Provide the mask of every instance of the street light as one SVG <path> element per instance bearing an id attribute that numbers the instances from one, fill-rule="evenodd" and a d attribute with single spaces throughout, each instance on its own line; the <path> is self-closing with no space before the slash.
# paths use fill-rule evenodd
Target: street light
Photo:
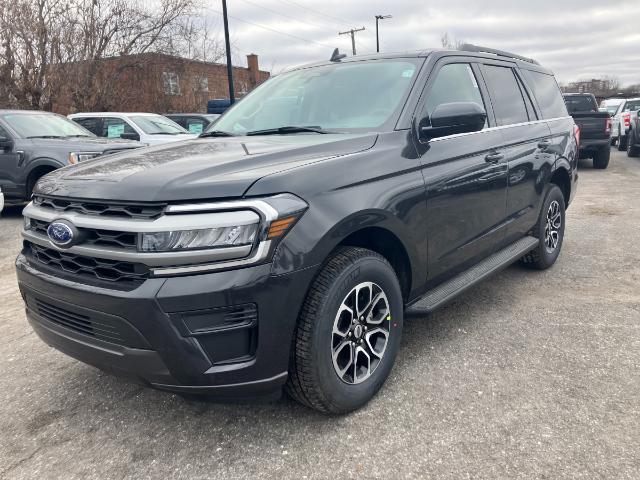
<path id="1" fill-rule="evenodd" d="M 385 19 L 392 18 L 392 15 L 375 15 L 376 23 L 376 51 L 379 52 L 379 35 L 378 30 L 379 32 L 378 26 L 379 20 L 381 20 Z"/>

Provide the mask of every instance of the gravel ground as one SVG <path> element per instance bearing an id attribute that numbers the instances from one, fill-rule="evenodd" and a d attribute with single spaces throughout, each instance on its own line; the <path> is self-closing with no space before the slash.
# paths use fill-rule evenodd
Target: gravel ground
<path id="1" fill-rule="evenodd" d="M 609 170 L 596 171 L 587 160 L 581 164 L 578 196 L 569 211 L 564 249 L 555 267 L 545 272 L 532 272 L 515 265 L 473 289 L 428 318 L 408 320 L 399 359 L 385 387 L 371 403 L 356 413 L 338 418 L 324 417 L 285 399 L 269 405 L 220 405 L 197 402 L 133 385 L 82 364 L 42 344 L 25 321 L 12 263 L 19 248 L 20 209 L 7 209 L 0 221 L 0 366 L 0 478 L 191 478 L 491 478 L 640 478 L 640 161 L 614 151 Z"/>

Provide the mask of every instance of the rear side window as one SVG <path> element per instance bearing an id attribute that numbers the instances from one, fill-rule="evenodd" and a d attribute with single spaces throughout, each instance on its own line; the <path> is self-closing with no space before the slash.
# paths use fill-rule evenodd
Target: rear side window
<path id="1" fill-rule="evenodd" d="M 544 118 L 547 119 L 567 116 L 568 113 L 559 88 L 555 79 L 552 75 L 526 70 L 522 70 L 525 79 L 537 100 L 539 107 Z"/>
<path id="2" fill-rule="evenodd" d="M 594 98 L 589 96 L 578 96 L 568 95 L 564 97 L 564 98 L 567 109 L 569 113 L 582 112 L 596 112 L 598 111 L 596 103 Z"/>
<path id="3" fill-rule="evenodd" d="M 512 69 L 508 67 L 504 67 L 488 65 L 483 65 L 483 74 L 490 92 L 497 123 L 500 126 L 527 122 L 529 119 L 523 95 L 516 78 Z"/>
<path id="4" fill-rule="evenodd" d="M 86 118 L 73 118 L 73 121 L 77 123 L 94 134 L 100 136 L 100 118 L 84 117 Z"/>
<path id="5" fill-rule="evenodd" d="M 437 106 L 445 103 L 460 102 L 475 102 L 486 110 L 478 84 L 470 65 L 465 63 L 458 64 L 449 64 L 445 65 L 437 72 L 436 77 L 429 91 L 425 105 L 424 117 L 430 116 L 433 111 Z"/>

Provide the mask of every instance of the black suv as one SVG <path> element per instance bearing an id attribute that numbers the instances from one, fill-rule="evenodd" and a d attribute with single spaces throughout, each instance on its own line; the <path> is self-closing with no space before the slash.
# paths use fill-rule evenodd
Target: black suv
<path id="1" fill-rule="evenodd" d="M 283 388 L 301 403 L 324 412 L 339 413 L 359 408 L 372 397 L 388 377 L 398 351 L 405 313 L 428 313 L 493 272 L 519 259 L 531 268 L 546 269 L 554 263 L 562 248 L 566 208 L 575 193 L 577 152 L 576 131 L 553 75 L 534 61 L 506 53 L 467 45 L 463 51 L 426 51 L 415 54 L 344 57 L 335 53 L 330 61 L 305 66 L 270 79 L 230 109 L 201 138 L 97 159 L 47 175 L 37 185 L 33 202 L 25 209 L 24 248 L 17 260 L 18 279 L 30 323 L 44 342 L 82 361 L 165 390 L 230 399 L 279 396 Z"/>

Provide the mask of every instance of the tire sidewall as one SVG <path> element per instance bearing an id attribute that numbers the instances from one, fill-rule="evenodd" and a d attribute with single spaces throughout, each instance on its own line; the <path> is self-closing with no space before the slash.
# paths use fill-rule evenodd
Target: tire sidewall
<path id="1" fill-rule="evenodd" d="M 564 197 L 559 187 L 553 184 L 548 191 L 544 202 L 538 223 L 539 253 L 539 257 L 545 268 L 554 264 L 560 253 L 563 243 L 566 220 L 566 215 Z M 559 202 L 561 214 L 561 224 L 559 234 L 559 239 L 558 244 L 552 252 L 547 251 L 544 239 L 544 232 L 546 224 L 546 217 L 549 207 L 554 200 Z"/>
<path id="2" fill-rule="evenodd" d="M 326 295 L 322 307 L 318 310 L 317 321 L 312 337 L 312 348 L 317 359 L 314 375 L 327 400 L 339 411 L 348 411 L 353 410 L 363 405 L 379 390 L 391 371 L 400 345 L 403 323 L 403 302 L 399 283 L 391 266 L 380 258 L 373 256 L 359 259 L 340 273 Z M 363 282 L 373 282 L 382 288 L 388 299 L 391 312 L 390 334 L 387 346 L 381 362 L 369 378 L 358 384 L 348 384 L 339 378 L 334 368 L 331 349 L 333 324 L 340 305 L 354 287 Z"/>

